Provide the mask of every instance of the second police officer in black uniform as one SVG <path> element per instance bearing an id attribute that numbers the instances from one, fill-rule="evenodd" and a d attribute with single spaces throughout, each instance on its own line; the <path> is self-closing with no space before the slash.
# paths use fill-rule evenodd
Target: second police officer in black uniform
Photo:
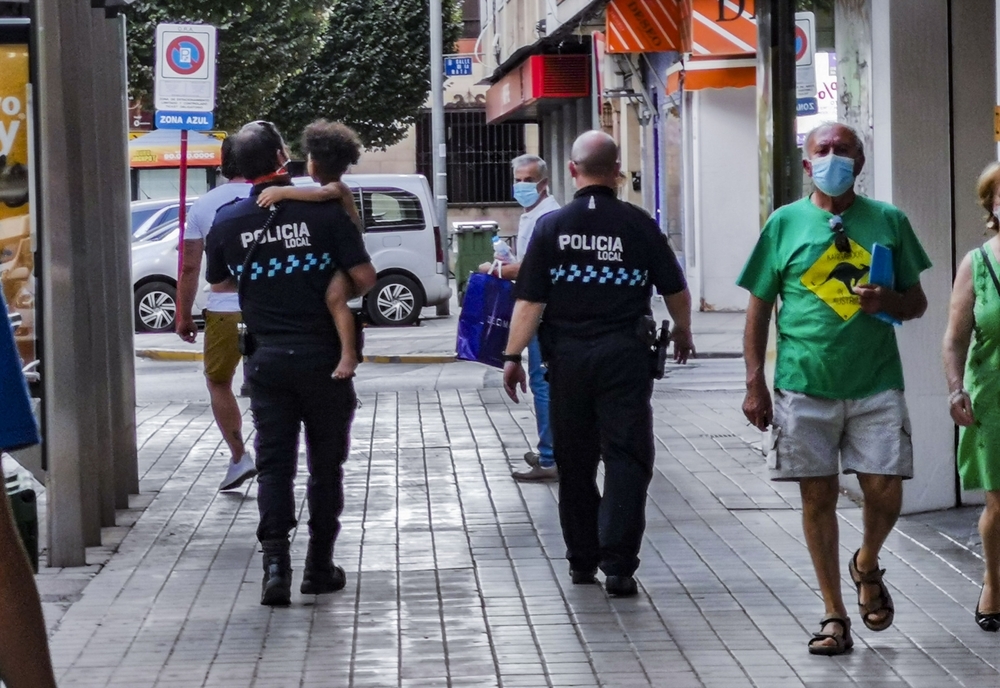
<path id="1" fill-rule="evenodd" d="M 520 355 L 537 329 L 548 368 L 555 459 L 559 472 L 559 513 L 573 583 L 594 583 L 598 565 L 606 575 L 605 589 L 614 596 L 636 595 L 635 573 L 645 522 L 646 491 L 653 475 L 654 453 L 651 400 L 653 372 L 648 331 L 652 285 L 663 295 L 674 326 L 670 336 L 675 348 L 675 361 L 685 362 L 693 350 L 690 328 L 691 299 L 677 259 L 654 221 L 641 209 L 616 199 L 620 151 L 611 136 L 593 130 L 580 136 L 573 145 L 569 170 L 578 189 L 574 201 L 540 219 L 519 273 L 504 374 L 506 392 L 516 401 L 518 385 L 524 391 L 525 375 Z M 606 463 L 603 498 L 596 485 L 598 462 Z"/>
<path id="2" fill-rule="evenodd" d="M 263 549 L 262 605 L 285 605 L 290 602 L 291 572 L 288 536 L 296 524 L 296 508 L 293 490 L 300 428 L 304 423 L 309 474 L 307 493 L 310 535 L 301 590 L 304 594 L 330 593 L 345 587 L 345 571 L 333 564 L 332 555 L 343 504 L 342 465 L 348 453 L 350 427 L 357 401 L 351 379 L 332 379 L 341 349 L 324 295 L 336 270 L 346 271 L 358 296 L 372 288 L 376 276 L 360 234 L 339 202 L 281 202 L 272 213 L 258 207 L 256 196 L 267 186 L 291 184 L 283 168 L 287 160 L 284 142 L 272 123 L 256 122 L 245 126 L 236 136 L 234 151 L 240 172 L 254 185 L 251 197 L 220 208 L 208 240 L 206 278 L 211 284 L 236 279 L 247 333 L 248 377 L 251 394 L 251 408 L 257 433 L 258 503 L 260 518 L 257 534 Z M 346 168 L 351 161 L 328 160 L 325 164 Z"/>

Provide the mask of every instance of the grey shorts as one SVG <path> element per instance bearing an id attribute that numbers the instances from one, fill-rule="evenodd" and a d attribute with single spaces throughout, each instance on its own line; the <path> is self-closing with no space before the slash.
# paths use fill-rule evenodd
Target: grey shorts
<path id="1" fill-rule="evenodd" d="M 911 427 L 903 392 L 899 390 L 889 390 L 859 400 L 838 400 L 815 397 L 797 392 L 776 389 L 770 450 L 767 458 L 771 480 L 795 480 L 803 478 L 833 476 L 840 472 L 900 476 L 907 480 L 913 473 Z"/>

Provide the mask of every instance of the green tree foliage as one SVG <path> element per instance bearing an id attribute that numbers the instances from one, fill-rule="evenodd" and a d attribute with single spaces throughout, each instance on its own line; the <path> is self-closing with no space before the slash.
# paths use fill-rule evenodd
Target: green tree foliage
<path id="1" fill-rule="evenodd" d="M 287 77 L 298 70 L 318 48 L 326 26 L 326 9 L 331 0 L 272 0 L 253 2 L 242 0 L 137 0 L 128 8 L 128 45 L 130 97 L 141 101 L 152 110 L 153 75 L 156 25 L 160 23 L 208 23 L 218 27 L 218 80 L 216 122 L 218 128 L 233 130 L 248 121 L 261 118 L 271 103 L 275 93 Z"/>
<path id="2" fill-rule="evenodd" d="M 291 143 L 296 142 L 305 125 L 320 117 L 342 121 L 355 128 L 368 148 L 384 148 L 401 140 L 426 102 L 430 87 L 429 56 L 429 0 L 328 0 L 329 22 L 319 51 L 291 78 L 282 86 L 273 103 L 269 116 L 284 132 Z M 461 33 L 461 16 L 459 0 L 444 0 L 445 30 L 444 34 L 445 54 L 451 51 Z"/>

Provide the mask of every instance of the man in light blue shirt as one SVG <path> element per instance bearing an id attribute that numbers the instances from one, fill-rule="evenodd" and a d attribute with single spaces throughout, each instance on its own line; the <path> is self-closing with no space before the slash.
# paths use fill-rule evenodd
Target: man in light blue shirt
<path id="1" fill-rule="evenodd" d="M 242 432 L 242 414 L 232 388 L 233 379 L 241 358 L 238 346 L 238 330 L 241 318 L 238 294 L 228 284 L 212 285 L 205 311 L 204 369 L 214 417 L 231 454 L 228 470 L 220 485 L 220 491 L 237 488 L 257 473 L 254 461 L 245 445 Z M 183 269 L 178 281 L 176 320 L 176 332 L 185 341 L 194 343 L 198 331 L 191 314 L 200 279 L 205 242 L 219 208 L 241 198 L 248 198 L 252 188 L 235 168 L 230 140 L 226 138 L 222 145 L 222 174 L 230 181 L 213 189 L 194 202 L 187 217 L 183 247 L 184 254 Z"/>

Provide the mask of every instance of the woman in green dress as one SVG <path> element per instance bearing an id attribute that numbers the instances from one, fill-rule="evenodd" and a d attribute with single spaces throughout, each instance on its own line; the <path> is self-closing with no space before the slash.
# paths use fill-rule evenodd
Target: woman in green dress
<path id="1" fill-rule="evenodd" d="M 985 490 L 985 505 L 979 521 L 985 564 L 983 585 L 975 612 L 976 623 L 985 631 L 1000 631 L 1000 402 L 1000 254 L 1000 164 L 992 163 L 981 174 L 977 189 L 980 203 L 987 212 L 987 228 L 993 234 L 983 246 L 968 253 L 959 266 L 952 291 L 948 324 L 943 343 L 943 358 L 950 393 L 949 400 L 951 417 L 960 427 L 957 461 L 962 488 L 966 490 Z"/>

